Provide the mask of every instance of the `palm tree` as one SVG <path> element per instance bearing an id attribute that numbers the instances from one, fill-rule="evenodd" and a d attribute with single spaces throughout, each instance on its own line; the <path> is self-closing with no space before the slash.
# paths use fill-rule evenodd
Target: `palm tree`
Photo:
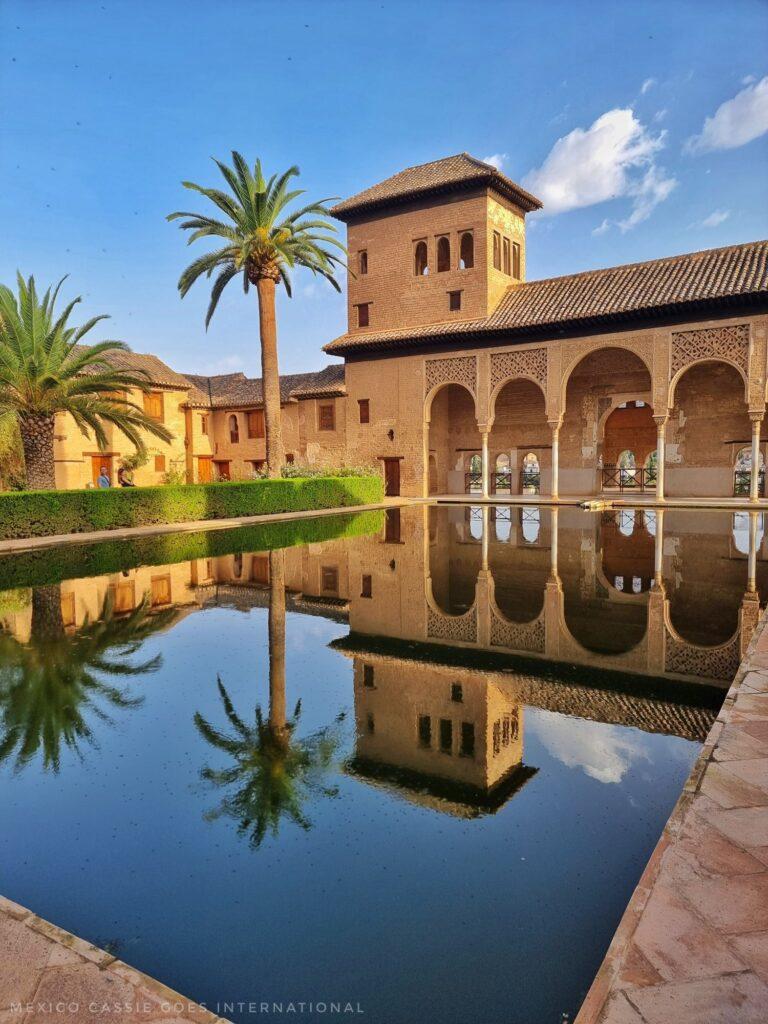
<path id="1" fill-rule="evenodd" d="M 297 703 L 292 718 L 286 716 L 285 675 L 285 608 L 284 551 L 272 551 L 270 557 L 269 655 L 270 662 L 269 687 L 270 696 L 269 715 L 265 721 L 260 705 L 256 704 L 253 724 L 245 722 L 238 714 L 220 677 L 216 680 L 223 708 L 231 730 L 226 733 L 213 726 L 198 712 L 194 715 L 195 725 L 204 739 L 233 762 L 224 769 L 202 768 L 201 777 L 214 786 L 228 791 L 217 808 L 205 815 L 210 821 L 225 815 L 238 821 L 238 834 L 248 835 L 251 847 L 258 849 L 268 832 L 276 837 L 282 819 L 286 818 L 306 830 L 312 826 L 303 809 L 303 803 L 313 796 L 335 796 L 339 790 L 325 781 L 341 741 L 340 727 L 345 715 L 339 715 L 332 726 L 323 728 L 301 739 L 294 737 L 301 715 L 301 701 Z"/>
<path id="2" fill-rule="evenodd" d="M 27 487 L 32 489 L 55 490 L 54 429 L 56 413 L 69 413 L 86 437 L 92 430 L 100 449 L 108 447 L 104 424 L 109 423 L 119 429 L 140 452 L 145 450 L 141 430 L 167 441 L 173 436 L 163 425 L 150 418 L 124 394 L 133 388 L 146 393 L 150 388 L 149 378 L 143 371 L 119 366 L 111 357 L 128 349 L 123 342 L 105 341 L 88 346 L 79 343 L 104 316 L 93 317 L 78 327 L 69 325 L 69 319 L 80 298 L 73 300 L 57 315 L 55 306 L 63 280 L 39 298 L 33 276 L 26 281 L 17 274 L 18 297 L 6 286 L 0 284 L 0 415 L 11 412 L 18 419 L 24 456 Z"/>
<path id="3" fill-rule="evenodd" d="M 0 634 L 0 763 L 13 759 L 16 772 L 22 770 L 41 752 L 43 769 L 59 773 L 63 748 L 68 748 L 82 759 L 82 743 L 96 743 L 89 717 L 109 724 L 112 720 L 104 707 L 127 710 L 139 707 L 145 698 L 132 696 L 126 689 L 101 678 L 119 679 L 154 673 L 162 663 L 161 655 L 138 662 L 130 660 L 149 636 L 166 627 L 175 613 L 172 608 L 151 615 L 148 597 L 126 616 L 115 616 L 112 592 L 106 597 L 98 620 L 86 619 L 76 631 L 67 634 L 63 623 L 60 584 L 32 587 L 32 618 L 30 643 L 22 643 L 9 634 Z"/>
<path id="4" fill-rule="evenodd" d="M 289 213 L 286 208 L 305 191 L 289 188 L 291 179 L 300 173 L 296 166 L 265 180 L 259 159 L 252 171 L 240 153 L 232 151 L 233 168 L 215 159 L 229 191 L 203 187 L 185 180 L 184 187 L 206 196 L 224 215 L 223 221 L 200 214 L 182 211 L 169 214 L 168 221 L 185 217 L 179 228 L 191 231 L 188 244 L 202 237 L 215 237 L 225 240 L 224 246 L 197 259 L 186 268 L 179 279 L 178 288 L 183 298 L 202 274 L 209 278 L 217 270 L 205 321 L 207 329 L 224 289 L 231 280 L 241 274 L 245 293 L 254 284 L 258 297 L 267 466 L 270 477 L 278 476 L 284 458 L 280 419 L 280 401 L 275 304 L 276 285 L 281 281 L 290 297 L 291 287 L 289 271 L 295 267 L 303 267 L 327 279 L 337 291 L 341 289 L 335 277 L 335 268 L 344 261 L 327 247 L 332 246 L 344 254 L 344 246 L 334 237 L 336 228 L 328 219 L 327 199 L 307 204 Z"/>

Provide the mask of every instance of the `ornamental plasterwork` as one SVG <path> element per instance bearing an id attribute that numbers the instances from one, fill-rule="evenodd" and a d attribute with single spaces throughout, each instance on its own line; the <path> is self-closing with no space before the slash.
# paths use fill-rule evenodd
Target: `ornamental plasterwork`
<path id="1" fill-rule="evenodd" d="M 429 393 L 434 387 L 441 384 L 456 383 L 466 386 L 475 396 L 477 389 L 477 379 L 476 360 L 474 356 L 459 356 L 435 359 L 426 359 L 425 364 L 425 393 Z"/>
<path id="2" fill-rule="evenodd" d="M 692 330 L 672 334 L 671 377 L 687 366 L 698 361 L 718 358 L 727 360 L 737 365 L 748 378 L 749 371 L 749 327 L 745 324 Z"/>
<path id="3" fill-rule="evenodd" d="M 525 623 L 514 623 L 499 618 L 496 614 L 492 612 L 491 621 L 490 642 L 492 646 L 501 646 L 512 650 L 543 653 L 545 649 L 545 624 L 543 615 L 531 622 Z"/>
<path id="4" fill-rule="evenodd" d="M 725 644 L 716 647 L 702 648 L 677 640 L 668 634 L 665 655 L 665 671 L 685 675 L 726 681 L 732 679 L 738 668 L 740 661 L 740 636 L 738 632 L 732 639 Z"/>
<path id="5" fill-rule="evenodd" d="M 500 382 L 522 377 L 527 377 L 536 381 L 541 385 L 542 389 L 546 389 L 547 369 L 547 354 L 545 348 L 538 348 L 491 354 L 491 365 L 490 380 L 492 392 Z"/>
<path id="6" fill-rule="evenodd" d="M 469 642 L 477 642 L 477 617 L 476 608 L 462 616 L 451 616 L 437 613 L 430 606 L 428 610 L 427 629 L 427 637 L 435 639 Z"/>

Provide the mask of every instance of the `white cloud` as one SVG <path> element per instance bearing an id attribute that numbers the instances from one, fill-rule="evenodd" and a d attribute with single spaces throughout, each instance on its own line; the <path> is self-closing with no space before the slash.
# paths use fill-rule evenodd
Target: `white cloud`
<path id="1" fill-rule="evenodd" d="M 640 92 L 644 95 L 655 85 L 657 80 L 654 78 L 650 77 L 643 81 Z"/>
<path id="2" fill-rule="evenodd" d="M 701 221 L 699 226 L 707 228 L 713 228 L 718 226 L 730 217 L 730 210 L 725 210 L 717 209 Z"/>
<path id="3" fill-rule="evenodd" d="M 533 732 L 554 757 L 567 767 L 580 769 L 587 775 L 604 784 L 619 784 L 632 765 L 650 759 L 649 754 L 643 743 L 641 734 L 620 727 L 588 720 L 572 719 L 555 713 L 539 711 L 535 719 L 527 718 L 526 728 Z"/>
<path id="4" fill-rule="evenodd" d="M 699 153 L 739 147 L 768 132 L 768 75 L 758 82 L 748 85 L 734 97 L 722 103 L 711 117 L 706 117 L 701 133 L 688 139 L 685 148 L 688 153 Z"/>
<path id="5" fill-rule="evenodd" d="M 483 162 L 492 165 L 499 171 L 501 171 L 504 163 L 508 158 L 508 154 L 504 153 L 497 153 L 483 158 Z"/>
<path id="6" fill-rule="evenodd" d="M 751 75 L 744 76 L 741 80 L 741 86 L 747 86 L 753 83 L 757 80 L 755 76 L 750 74 Z"/>
<path id="7" fill-rule="evenodd" d="M 656 123 L 660 123 L 665 120 L 668 114 L 668 108 L 662 108 L 656 112 L 653 116 L 653 121 Z"/>
<path id="8" fill-rule="evenodd" d="M 630 215 L 617 222 L 622 231 L 628 230 L 647 218 L 655 206 L 668 197 L 678 182 L 655 164 L 656 153 L 664 146 L 664 131 L 654 136 L 638 119 L 632 110 L 618 108 L 605 112 L 587 129 L 577 128 L 557 141 L 541 167 L 530 172 L 523 180 L 525 187 L 541 198 L 544 204 L 544 213 L 551 215 L 627 196 L 632 200 Z M 600 233 L 608 229 L 601 224 Z"/>
<path id="9" fill-rule="evenodd" d="M 605 234 L 609 230 L 611 226 L 611 222 L 608 218 L 604 218 L 600 224 L 596 227 L 591 232 L 593 236 L 599 236 Z"/>

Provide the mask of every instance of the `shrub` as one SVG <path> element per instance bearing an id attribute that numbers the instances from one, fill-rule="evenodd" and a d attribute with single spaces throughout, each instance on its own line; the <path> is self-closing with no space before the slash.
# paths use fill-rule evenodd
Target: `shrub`
<path id="1" fill-rule="evenodd" d="M 379 502 L 384 494 L 381 477 L 326 477 L 305 478 L 128 488 L 0 493 L 0 539 L 25 538 L 87 532 L 138 526 L 251 516 L 352 506 Z"/>
<path id="2" fill-rule="evenodd" d="M 165 565 L 240 552 L 258 552 L 375 533 L 384 527 L 384 511 L 371 510 L 366 512 L 341 514 L 256 524 L 233 529 L 180 532 L 136 538 L 131 540 L 116 539 L 93 543 L 66 544 L 55 548 L 36 549 L 0 557 L 0 591 L 54 583 L 69 579 L 103 575 L 142 566 Z M 9 600 L 15 610 L 22 591 L 14 590 Z"/>

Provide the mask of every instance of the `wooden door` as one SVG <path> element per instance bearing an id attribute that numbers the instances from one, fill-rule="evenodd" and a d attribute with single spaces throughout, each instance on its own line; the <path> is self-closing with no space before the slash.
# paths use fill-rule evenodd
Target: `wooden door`
<path id="1" fill-rule="evenodd" d="M 385 496 L 400 496 L 400 460 L 396 458 L 384 458 Z"/>
<path id="2" fill-rule="evenodd" d="M 207 483 L 212 481 L 212 457 L 198 457 L 198 483 Z"/>
<path id="3" fill-rule="evenodd" d="M 101 473 L 101 468 L 105 466 L 111 487 L 114 485 L 113 474 L 113 457 L 109 455 L 91 455 L 92 471 L 92 480 L 94 487 L 98 487 L 98 479 Z"/>

